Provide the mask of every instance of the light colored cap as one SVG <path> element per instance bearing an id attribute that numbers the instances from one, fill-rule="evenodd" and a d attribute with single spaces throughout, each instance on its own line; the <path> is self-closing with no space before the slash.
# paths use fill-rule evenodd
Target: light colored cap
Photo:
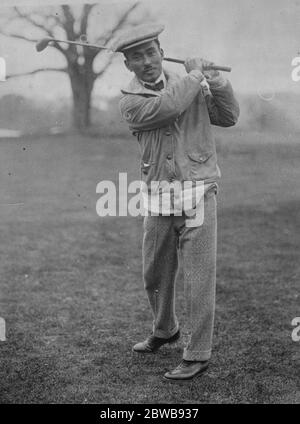
<path id="1" fill-rule="evenodd" d="M 123 31 L 120 34 L 112 46 L 111 49 L 116 52 L 122 52 L 134 47 L 151 41 L 157 39 L 159 34 L 165 29 L 164 25 L 160 24 L 141 24 Z"/>

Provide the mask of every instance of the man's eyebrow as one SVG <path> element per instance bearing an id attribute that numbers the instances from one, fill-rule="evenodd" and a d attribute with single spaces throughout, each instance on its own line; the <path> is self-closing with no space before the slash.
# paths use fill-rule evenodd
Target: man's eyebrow
<path id="1" fill-rule="evenodd" d="M 132 53 L 132 57 L 139 56 L 142 54 L 141 52 L 137 51 Z"/>
<path id="2" fill-rule="evenodd" d="M 131 53 L 131 57 L 138 57 L 142 56 L 144 52 L 146 53 L 150 53 L 154 51 L 155 51 L 155 47 L 153 46 L 148 47 L 145 51 L 140 51 L 138 50 Z"/>

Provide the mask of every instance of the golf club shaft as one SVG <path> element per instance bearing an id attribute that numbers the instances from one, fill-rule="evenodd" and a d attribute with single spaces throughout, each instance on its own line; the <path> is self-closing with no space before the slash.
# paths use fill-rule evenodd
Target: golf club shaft
<path id="1" fill-rule="evenodd" d="M 210 65 L 207 67 L 205 67 L 205 70 L 219 70 L 227 72 L 231 72 L 231 67 L 215 65 Z M 168 57 L 164 57 L 164 60 L 177 63 L 184 64 L 185 62 L 184 60 L 173 58 Z"/>
<path id="2" fill-rule="evenodd" d="M 94 44 L 79 42 L 75 41 L 65 40 L 56 39 L 52 38 L 54 39 L 49 40 L 49 42 L 53 41 L 54 42 L 61 42 L 69 44 L 78 45 L 85 47 L 96 48 L 100 50 L 102 49 L 111 50 L 107 47 Z"/>
<path id="3" fill-rule="evenodd" d="M 49 37 L 49 42 L 53 41 L 54 42 L 61 42 L 74 45 L 79 45 L 84 47 L 95 48 L 101 50 L 103 49 L 108 50 L 112 50 L 108 47 L 98 45 L 80 42 L 67 40 L 54 39 L 54 38 L 50 39 Z M 232 71 L 230 67 L 215 65 L 211 65 L 207 67 L 206 66 L 205 70 L 219 70 L 227 72 L 228 72 Z M 176 63 L 183 64 L 185 63 L 185 61 L 180 59 L 172 58 L 168 57 L 164 57 L 164 60 Z"/>

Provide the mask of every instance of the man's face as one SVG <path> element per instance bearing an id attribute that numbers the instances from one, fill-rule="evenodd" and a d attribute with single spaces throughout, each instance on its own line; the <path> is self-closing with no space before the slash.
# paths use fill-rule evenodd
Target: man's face
<path id="1" fill-rule="evenodd" d="M 156 80 L 160 75 L 162 71 L 162 67 L 163 51 L 160 49 L 155 41 L 150 41 L 150 42 L 134 47 L 126 52 L 126 57 L 125 64 L 129 70 L 135 73 L 138 79 L 151 83 L 156 81 Z"/>

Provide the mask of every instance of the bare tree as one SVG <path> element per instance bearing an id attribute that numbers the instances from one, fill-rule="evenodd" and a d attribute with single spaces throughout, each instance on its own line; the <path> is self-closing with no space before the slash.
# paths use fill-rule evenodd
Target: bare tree
<path id="1" fill-rule="evenodd" d="M 66 66 L 61 68 L 45 68 L 35 69 L 29 72 L 12 75 L 7 75 L 7 78 L 34 74 L 38 72 L 47 71 L 53 71 L 64 72 L 69 76 L 71 85 L 73 100 L 73 118 L 74 126 L 78 129 L 86 129 L 90 124 L 91 95 L 96 79 L 102 77 L 113 61 L 113 55 L 105 54 L 101 51 L 91 48 L 72 45 L 64 45 L 53 41 L 50 46 L 54 48 L 65 58 Z M 82 36 L 88 33 L 89 22 L 92 14 L 99 14 L 102 12 L 97 11 L 98 4 L 86 4 L 75 10 L 66 4 L 55 8 L 45 8 L 25 13 L 24 11 L 17 7 L 13 7 L 14 13 L 7 21 L 8 25 L 4 25 L 0 31 L 2 35 L 36 43 L 37 39 L 26 34 L 38 33 L 41 38 L 46 36 L 54 38 L 62 36 L 69 40 L 81 40 Z M 89 41 L 94 43 L 105 44 L 110 41 L 123 26 L 130 24 L 130 18 L 139 3 L 133 3 L 120 13 L 110 29 L 99 34 Z M 101 66 L 99 70 L 95 70 L 95 58 L 101 56 Z M 18 22 L 18 29 L 12 29 L 11 22 Z M 19 28 L 23 28 L 21 34 Z"/>

